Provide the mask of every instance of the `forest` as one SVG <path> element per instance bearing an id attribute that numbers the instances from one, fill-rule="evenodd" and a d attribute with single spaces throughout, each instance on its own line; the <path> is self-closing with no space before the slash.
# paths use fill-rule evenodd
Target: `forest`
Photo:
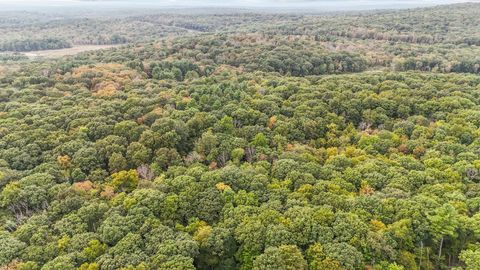
<path id="1" fill-rule="evenodd" d="M 18 20 L 18 13 L 0 13 L 0 69 L 0 270 L 9 270 L 341 270 L 480 270 L 480 46 L 480 4 L 471 3 L 415 9 L 323 14 L 263 13 L 256 11 L 184 11 L 105 16 L 75 17 L 20 12 L 26 17 Z M 124 44 L 113 48 L 60 57 L 29 57 L 22 52 L 63 48 L 92 44 Z"/>

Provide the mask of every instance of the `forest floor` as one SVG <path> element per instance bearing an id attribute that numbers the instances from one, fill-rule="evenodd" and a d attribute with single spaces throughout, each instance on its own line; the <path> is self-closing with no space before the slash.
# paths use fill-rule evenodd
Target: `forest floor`
<path id="1" fill-rule="evenodd" d="M 45 50 L 25 52 L 24 54 L 28 57 L 31 58 L 41 57 L 54 58 L 70 55 L 74 55 L 83 52 L 95 50 L 106 49 L 114 47 L 121 46 L 122 45 L 81 45 L 77 46 L 74 46 L 70 48 L 59 49 L 51 50 Z"/>

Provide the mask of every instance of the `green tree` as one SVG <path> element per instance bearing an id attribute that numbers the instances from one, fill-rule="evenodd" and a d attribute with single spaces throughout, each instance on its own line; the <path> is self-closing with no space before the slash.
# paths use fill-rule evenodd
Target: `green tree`
<path id="1" fill-rule="evenodd" d="M 439 260 L 440 260 L 442 253 L 443 246 L 445 237 L 454 237 L 457 233 L 456 231 L 459 225 L 458 213 L 454 207 L 450 204 L 443 204 L 440 208 L 436 209 L 433 215 L 429 215 L 428 218 L 429 219 L 432 233 L 436 240 L 439 241 L 438 256 Z"/>
<path id="2" fill-rule="evenodd" d="M 118 153 L 114 153 L 109 157 L 108 164 L 108 165 L 110 172 L 114 173 L 127 169 L 127 161 L 123 156 L 122 154 Z"/>
<path id="3" fill-rule="evenodd" d="M 121 171 L 117 173 L 112 174 L 111 178 L 112 178 L 111 184 L 115 189 L 116 190 L 122 192 L 131 192 L 137 187 L 139 180 L 138 174 L 136 170 L 130 170 L 128 171 Z"/>
<path id="4" fill-rule="evenodd" d="M 151 156 L 151 150 L 146 147 L 143 145 L 137 142 L 132 142 L 127 148 L 126 157 L 128 161 L 131 166 L 136 167 L 140 166 L 144 164 L 148 164 L 150 160 Z"/>
<path id="5" fill-rule="evenodd" d="M 20 253 L 26 246 L 26 244 L 18 240 L 10 234 L 7 232 L 0 232 L 0 265 L 5 265 L 18 257 Z"/>
<path id="6" fill-rule="evenodd" d="M 478 246 L 475 246 L 475 248 L 465 250 L 461 251 L 459 258 L 460 260 L 464 262 L 466 266 L 466 270 L 469 270 L 480 269 L 480 250 Z"/>
<path id="7" fill-rule="evenodd" d="M 256 258 L 253 264 L 253 270 L 268 270 L 272 269 L 287 270 L 307 270 L 307 264 L 303 257 L 301 252 L 296 246 L 286 245 L 276 247 L 270 247 L 266 249 L 264 253 Z"/>

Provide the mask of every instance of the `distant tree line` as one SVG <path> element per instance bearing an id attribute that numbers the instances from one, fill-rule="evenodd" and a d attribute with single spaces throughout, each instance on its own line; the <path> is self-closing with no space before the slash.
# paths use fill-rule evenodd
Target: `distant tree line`
<path id="1" fill-rule="evenodd" d="M 393 60 L 393 66 L 394 70 L 401 71 L 413 70 L 426 71 L 452 72 L 461 73 L 480 73 L 480 58 L 464 59 L 459 59 L 455 61 L 446 61 L 438 58 L 422 57 L 411 57 L 403 59 Z"/>
<path id="2" fill-rule="evenodd" d="M 22 54 L 18 53 L 2 53 L 4 54 L 0 54 L 0 61 L 4 62 L 7 61 L 17 61 L 24 60 L 28 59 L 28 57 Z"/>
<path id="3" fill-rule="evenodd" d="M 7 51 L 24 52 L 42 50 L 60 49 L 65 48 L 70 48 L 72 45 L 64 39 L 54 38 L 44 38 L 40 39 L 28 39 L 7 41 L 0 44 L 0 51 Z"/>

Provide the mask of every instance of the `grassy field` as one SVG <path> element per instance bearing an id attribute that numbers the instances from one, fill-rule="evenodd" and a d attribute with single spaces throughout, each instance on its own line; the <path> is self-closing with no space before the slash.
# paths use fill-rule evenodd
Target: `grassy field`
<path id="1" fill-rule="evenodd" d="M 74 46 L 70 48 L 51 50 L 34 51 L 23 53 L 28 57 L 33 58 L 40 57 L 53 58 L 60 57 L 68 55 L 74 55 L 82 52 L 95 50 L 106 49 L 119 46 L 120 45 L 83 45 L 79 46 Z"/>

